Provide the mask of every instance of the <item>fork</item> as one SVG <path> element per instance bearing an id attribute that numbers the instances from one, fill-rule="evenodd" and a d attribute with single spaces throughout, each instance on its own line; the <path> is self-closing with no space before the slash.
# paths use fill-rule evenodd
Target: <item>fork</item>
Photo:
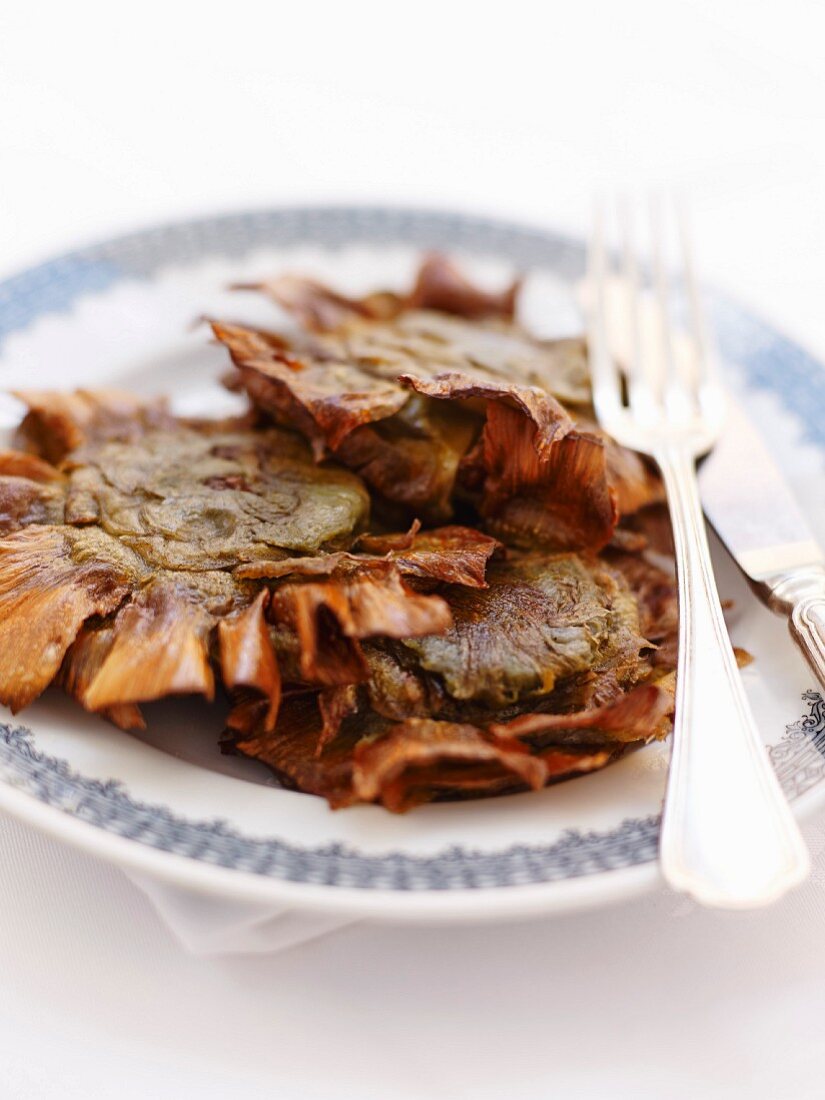
<path id="1" fill-rule="evenodd" d="M 604 207 L 597 208 L 589 260 L 587 314 L 594 405 L 600 425 L 621 444 L 652 457 L 660 469 L 666 489 L 674 535 L 679 597 L 679 645 L 673 740 L 660 839 L 660 866 L 667 884 L 706 905 L 733 908 L 757 907 L 774 901 L 807 876 L 810 867 L 807 849 L 773 770 L 750 709 L 727 632 L 713 574 L 696 477 L 696 461 L 711 449 L 724 426 L 726 399 L 707 335 L 684 215 L 675 218 L 681 243 L 682 284 L 689 309 L 687 329 L 675 324 L 669 273 L 665 261 L 662 204 L 650 203 L 651 265 L 648 280 L 636 255 L 629 206 L 619 203 L 620 259 L 613 260 L 606 243 Z M 625 344 L 621 370 L 614 349 Z"/>

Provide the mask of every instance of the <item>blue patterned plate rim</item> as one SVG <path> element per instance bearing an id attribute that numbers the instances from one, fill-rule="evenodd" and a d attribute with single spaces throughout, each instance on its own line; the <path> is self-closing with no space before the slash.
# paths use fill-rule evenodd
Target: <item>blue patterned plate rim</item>
<path id="1" fill-rule="evenodd" d="M 187 820 L 163 806 L 138 802 L 118 780 L 102 781 L 78 774 L 68 762 L 39 750 L 33 732 L 19 725 L 0 725 L 0 805 L 38 826 L 133 868 L 164 876 L 179 884 L 251 898 L 281 897 L 316 907 L 394 913 L 392 898 L 403 899 L 403 914 L 483 917 L 473 902 L 445 907 L 438 901 L 495 890 L 497 903 L 486 916 L 545 908 L 551 886 L 555 908 L 565 895 L 575 905 L 628 893 L 656 882 L 657 816 L 627 820 L 607 832 L 569 830 L 549 845 L 515 845 L 493 853 L 455 845 L 429 857 L 398 852 L 369 856 L 337 843 L 305 848 L 276 838 L 245 836 L 220 820 Z M 507 259 L 524 270 L 545 266 L 572 280 L 584 271 L 584 245 L 572 238 L 522 224 L 438 211 L 381 207 L 313 206 L 263 210 L 165 224 L 71 252 L 0 281 L 0 342 L 46 315 L 69 310 L 82 296 L 98 293 L 127 278 L 151 279 L 163 266 L 191 264 L 214 256 L 238 258 L 263 247 L 314 244 L 329 248 L 358 244 L 407 244 L 422 248 L 439 247 Z M 825 447 L 825 426 L 816 410 L 825 407 L 825 371 L 817 359 L 727 298 L 711 294 L 711 312 L 722 356 L 740 364 L 750 387 L 772 391 L 803 425 L 806 440 Z M 825 777 L 825 704 L 818 692 L 804 694 L 805 713 L 770 751 L 786 791 L 801 807 Z M 595 885 L 609 870 L 612 890 Z"/>

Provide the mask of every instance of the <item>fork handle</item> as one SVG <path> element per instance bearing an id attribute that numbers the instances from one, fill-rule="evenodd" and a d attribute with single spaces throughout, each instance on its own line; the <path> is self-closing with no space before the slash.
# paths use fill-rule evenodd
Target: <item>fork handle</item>
<path id="1" fill-rule="evenodd" d="M 706 904 L 735 909 L 769 904 L 806 877 L 810 866 L 807 849 L 773 770 L 750 709 L 725 624 L 713 574 L 692 454 L 669 444 L 656 453 L 666 486 L 674 533 L 680 604 L 678 675 L 672 751 L 660 842 L 660 864 L 667 883 Z"/>

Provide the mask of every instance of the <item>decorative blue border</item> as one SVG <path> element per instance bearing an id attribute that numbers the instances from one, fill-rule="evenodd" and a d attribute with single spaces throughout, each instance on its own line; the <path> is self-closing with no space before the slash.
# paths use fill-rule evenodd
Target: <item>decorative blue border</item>
<path id="1" fill-rule="evenodd" d="M 190 820 L 174 814 L 167 806 L 136 801 L 119 781 L 91 779 L 73 770 L 66 760 L 51 756 L 36 748 L 31 730 L 0 724 L 0 774 L 7 783 L 34 796 L 37 800 L 114 834 L 159 849 L 215 865 L 294 882 L 366 889 L 409 890 L 442 890 L 494 888 L 562 880 L 646 863 L 656 859 L 660 818 L 626 819 L 615 829 L 605 832 L 568 830 L 551 845 L 515 845 L 492 853 L 454 846 L 431 856 L 418 857 L 396 852 L 371 857 L 338 843 L 308 849 L 271 837 L 251 837 L 238 832 L 222 820 Z M 825 777 L 825 701 L 816 691 L 804 694 L 810 713 L 787 727 L 782 742 L 771 750 L 780 779 L 790 798 L 798 797 Z"/>
<path id="2" fill-rule="evenodd" d="M 7 782 L 45 803 L 117 835 L 207 863 L 290 881 L 367 889 L 414 890 L 448 890 L 507 886 L 564 879 L 627 866 L 655 858 L 658 833 L 658 817 L 627 821 L 609 833 L 568 831 L 552 845 L 516 845 L 493 854 L 453 846 L 433 856 L 418 857 L 396 852 L 370 857 L 338 843 L 309 849 L 277 839 L 243 836 L 222 820 L 189 820 L 172 813 L 167 806 L 147 804 L 132 798 L 120 782 L 90 779 L 74 771 L 65 760 L 50 756 L 35 748 L 32 732 L 22 727 L 0 726 L 0 773 Z"/>
<path id="3" fill-rule="evenodd" d="M 825 779 L 825 700 L 818 691 L 811 690 L 804 693 L 802 698 L 808 704 L 809 713 L 797 722 L 788 726 L 781 741 L 769 749 L 773 765 L 784 791 L 791 800 L 800 797 Z"/>
<path id="4" fill-rule="evenodd" d="M 491 854 L 455 846 L 428 858 L 395 853 L 371 857 L 337 844 L 312 849 L 295 846 L 277 839 L 244 836 L 222 821 L 188 821 L 163 806 L 139 803 L 116 781 L 103 782 L 78 775 L 67 762 L 37 750 L 30 730 L 0 725 L 0 776 L 42 802 L 114 834 L 204 862 L 295 882 L 390 890 L 441 890 L 496 887 L 560 880 L 646 863 L 656 859 L 659 818 L 627 820 L 609 833 L 569 831 L 546 847 L 518 845 Z M 584 270 L 585 251 L 579 242 L 545 231 L 497 221 L 436 212 L 383 208 L 314 207 L 262 211 L 169 225 L 109 241 L 60 257 L 0 283 L 0 341 L 44 315 L 71 309 L 81 297 L 104 290 L 124 278 L 150 278 L 168 264 L 194 264 L 210 256 L 239 257 L 267 245 L 282 247 L 311 243 L 334 249 L 356 243 L 405 243 L 505 258 L 521 269 L 548 268 L 567 278 L 578 278 Z M 809 439 L 825 447 L 825 371 L 818 361 L 728 300 L 713 295 L 710 306 L 722 356 L 742 366 L 749 385 L 773 391 L 802 423 Z M 806 693 L 811 714 L 788 727 L 782 742 L 772 750 L 777 772 L 792 798 L 825 779 L 825 711 L 821 695 Z"/>

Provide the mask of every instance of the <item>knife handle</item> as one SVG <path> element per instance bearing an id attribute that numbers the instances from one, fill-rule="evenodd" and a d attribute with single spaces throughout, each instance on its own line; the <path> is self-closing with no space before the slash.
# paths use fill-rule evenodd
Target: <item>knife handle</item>
<path id="1" fill-rule="evenodd" d="M 773 608 L 788 615 L 791 635 L 799 646 L 823 688 L 825 688 L 825 569 L 817 567 L 808 570 L 790 571 L 770 582 L 770 603 Z"/>

